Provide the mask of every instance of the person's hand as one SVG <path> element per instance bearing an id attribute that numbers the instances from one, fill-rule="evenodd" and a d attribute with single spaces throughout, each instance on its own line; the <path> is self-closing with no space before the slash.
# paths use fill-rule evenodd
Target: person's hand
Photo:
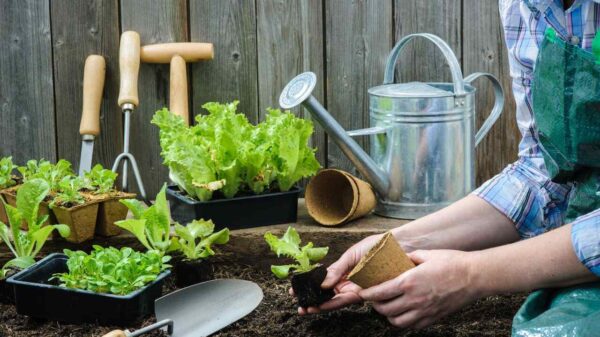
<path id="1" fill-rule="evenodd" d="M 362 302 L 362 299 L 358 296 L 358 292 L 361 288 L 346 279 L 347 275 L 367 252 L 380 240 L 383 234 L 378 235 L 373 235 L 366 238 L 357 243 L 350 248 L 335 262 L 328 267 L 328 272 L 326 277 L 321 286 L 327 289 L 333 288 L 336 294 L 334 298 L 329 301 L 324 303 L 318 307 L 298 308 L 298 313 L 301 315 L 318 313 L 322 310 L 334 310 L 342 308 L 351 304 Z M 289 293 L 293 295 L 291 288 Z"/>
<path id="2" fill-rule="evenodd" d="M 470 253 L 450 250 L 420 250 L 407 254 L 418 266 L 393 279 L 376 286 L 359 291 L 358 295 L 364 300 L 373 302 L 373 308 L 388 319 L 393 326 L 405 328 L 409 327 L 422 328 L 474 301 L 479 297 L 477 288 L 474 283 L 475 276 L 469 261 Z"/>

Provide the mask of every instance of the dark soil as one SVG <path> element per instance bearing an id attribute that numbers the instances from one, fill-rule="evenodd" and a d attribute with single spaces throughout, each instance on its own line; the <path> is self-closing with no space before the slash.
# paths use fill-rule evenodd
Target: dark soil
<path id="1" fill-rule="evenodd" d="M 265 296 L 263 301 L 254 312 L 215 335 L 220 337 L 247 336 L 380 336 L 441 337 L 451 336 L 464 337 L 509 336 L 512 318 L 524 300 L 524 295 L 504 296 L 496 296 L 484 299 L 430 327 L 422 330 L 401 330 L 391 327 L 384 317 L 380 316 L 367 305 L 357 305 L 335 312 L 305 317 L 297 316 L 297 303 L 288 294 L 290 280 L 278 280 L 267 270 L 257 270 L 252 267 L 245 267 L 237 265 L 215 265 L 215 277 L 220 278 L 238 278 L 255 281 L 260 284 Z M 14 306 L 0 304 L 0 337 L 59 337 L 100 336 L 112 330 L 126 328 L 133 330 L 155 322 L 153 316 L 128 327 L 100 327 L 92 324 L 68 325 L 56 322 L 40 321 L 16 314 Z M 166 291 L 176 289 L 172 279 L 167 282 Z M 154 332 L 143 336 L 157 337 L 166 335 L 159 332 Z"/>
<path id="2" fill-rule="evenodd" d="M 326 266 L 320 265 L 318 267 L 308 272 L 302 273 L 294 273 L 291 279 L 292 287 L 297 297 L 299 306 L 304 307 L 317 306 L 331 299 L 335 294 L 332 289 L 322 289 L 321 285 L 327 274 Z"/>
<path id="3" fill-rule="evenodd" d="M 183 257 L 175 257 L 170 263 L 173 267 L 173 271 L 176 287 L 182 288 L 209 280 L 214 278 L 214 273 L 213 266 L 210 260 L 202 260 L 202 259 L 191 261 L 184 260 Z"/>

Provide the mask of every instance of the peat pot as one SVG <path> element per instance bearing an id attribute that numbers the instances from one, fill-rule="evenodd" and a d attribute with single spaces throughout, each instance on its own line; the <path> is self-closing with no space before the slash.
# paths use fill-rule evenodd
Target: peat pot
<path id="1" fill-rule="evenodd" d="M 104 199 L 99 203 L 98 212 L 95 230 L 96 234 L 107 237 L 118 235 L 121 233 L 121 228 L 115 225 L 115 222 L 125 219 L 128 213 L 128 208 L 118 200 L 125 199 L 135 198 L 135 194 L 131 193 L 119 192 L 119 194 L 115 196 L 110 196 Z"/>
<path id="2" fill-rule="evenodd" d="M 45 319 L 69 323 L 91 323 L 125 325 L 136 321 L 154 312 L 154 301 L 162 295 L 162 288 L 165 278 L 170 274 L 168 270 L 160 274 L 156 280 L 142 288 L 127 295 L 100 294 L 85 290 L 69 289 L 58 286 L 56 281 L 47 281 L 56 273 L 68 272 L 66 264 L 68 258 L 62 254 L 54 253 L 41 260 L 32 266 L 10 277 L 7 282 L 14 287 L 15 302 L 17 313 L 40 319 Z"/>
<path id="3" fill-rule="evenodd" d="M 68 208 L 57 206 L 52 209 L 58 223 L 69 226 L 71 233 L 65 240 L 75 243 L 80 243 L 92 239 L 94 236 L 99 205 L 99 202 L 86 202 L 86 203 Z"/>
<path id="4" fill-rule="evenodd" d="M 305 106 L 315 119 L 377 192 L 378 199 L 375 214 L 396 218 L 414 219 L 438 210 L 466 196 L 475 186 L 475 147 L 483 139 L 502 112 L 504 97 L 501 85 L 493 75 L 485 73 L 474 73 L 464 79 L 458 61 L 450 47 L 440 38 L 431 34 L 412 34 L 401 39 L 391 52 L 387 62 L 383 84 L 369 89 L 369 104 L 370 128 L 347 132 L 311 94 L 316 84 L 316 74 L 309 72 L 298 75 L 284 89 L 280 98 L 280 107 L 289 109 L 301 104 Z M 445 57 L 452 75 L 452 83 L 394 83 L 395 64 L 400 54 L 409 41 L 418 38 L 422 38 L 434 43 L 442 52 Z M 471 83 L 480 77 L 486 77 L 493 84 L 495 95 L 495 104 L 490 115 L 479 131 L 475 135 L 475 88 Z M 370 136 L 370 155 L 365 152 L 352 137 Z"/>
<path id="5" fill-rule="evenodd" d="M 296 222 L 297 218 L 298 198 L 302 189 L 295 187 L 285 192 L 273 192 L 254 195 L 240 196 L 228 199 L 215 199 L 207 201 L 199 201 L 191 198 L 181 192 L 177 186 L 168 186 L 167 195 L 170 205 L 171 215 L 174 221 L 184 225 L 196 219 L 209 219 L 214 221 L 216 231 L 226 227 L 231 230 L 263 226 L 267 225 L 291 223 Z"/>

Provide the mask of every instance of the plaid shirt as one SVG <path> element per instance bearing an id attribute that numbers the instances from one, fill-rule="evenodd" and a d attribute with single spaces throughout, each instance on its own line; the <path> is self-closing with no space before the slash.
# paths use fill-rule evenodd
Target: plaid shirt
<path id="1" fill-rule="evenodd" d="M 519 146 L 519 160 L 506 168 L 500 174 L 488 181 L 473 193 L 490 203 L 513 221 L 522 238 L 529 238 L 563 225 L 570 191 L 574 188 L 572 184 L 561 185 L 550 181 L 540 149 L 531 102 L 531 81 L 539 46 L 544 37 L 545 30 L 549 27 L 553 28 L 563 39 L 591 51 L 592 40 L 600 23 L 600 0 L 576 0 L 572 7 L 565 11 L 562 0 L 499 0 L 499 7 L 509 54 L 510 71 L 517 108 L 517 123 L 523 137 Z M 571 236 L 573 247 L 580 261 L 594 273 L 600 276 L 600 209 L 574 220 Z"/>

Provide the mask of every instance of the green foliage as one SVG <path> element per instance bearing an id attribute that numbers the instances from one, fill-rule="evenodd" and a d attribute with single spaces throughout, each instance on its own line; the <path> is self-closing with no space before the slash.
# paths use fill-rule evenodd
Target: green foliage
<path id="1" fill-rule="evenodd" d="M 16 207 L 4 204 L 9 221 L 9 225 L 0 222 L 0 242 L 4 242 L 13 254 L 14 258 L 6 263 L 0 271 L 0 279 L 5 277 L 10 268 L 19 269 L 23 269 L 33 264 L 35 256 L 39 253 L 52 231 L 58 230 L 61 236 L 66 237 L 70 234 L 70 230 L 68 226 L 62 224 L 41 226 L 47 219 L 49 215 L 38 216 L 39 206 L 40 204 L 48 194 L 50 189 L 48 183 L 41 179 L 31 179 L 26 182 L 17 190 Z M 23 222 L 27 223 L 28 231 L 21 231 L 20 227 Z"/>
<path id="2" fill-rule="evenodd" d="M 134 217 L 133 219 L 128 219 L 115 222 L 116 225 L 130 232 L 149 250 L 157 250 L 163 254 L 166 253 L 170 245 L 170 212 L 166 197 L 166 184 L 162 188 L 155 198 L 155 203 L 151 206 L 146 208 L 143 203 L 135 199 L 128 199 L 120 200 L 120 202 L 127 206 L 132 213 Z"/>
<path id="3" fill-rule="evenodd" d="M 128 247 L 117 249 L 112 247 L 106 248 L 94 245 L 92 253 L 88 254 L 82 251 L 72 251 L 67 249 L 63 251 L 68 257 L 67 265 L 68 272 L 54 275 L 52 279 L 58 279 L 63 287 L 87 290 L 98 293 L 109 293 L 119 295 L 126 295 L 157 279 L 159 274 L 170 267 L 168 263 L 171 257 L 163 256 L 159 251 L 137 252 Z"/>
<path id="4" fill-rule="evenodd" d="M 61 206 L 70 207 L 74 205 L 84 204 L 85 198 L 81 195 L 80 190 L 85 187 L 85 181 L 81 178 L 77 176 L 66 176 L 58 183 L 58 190 L 55 196 L 50 204 L 50 207 Z"/>
<path id="5" fill-rule="evenodd" d="M 95 194 L 105 194 L 110 192 L 114 190 L 114 185 L 118 174 L 108 169 L 104 169 L 99 163 L 93 167 L 91 171 L 85 173 L 86 187 L 90 190 Z"/>
<path id="6" fill-rule="evenodd" d="M 59 160 L 56 164 L 53 164 L 48 161 L 41 159 L 40 161 L 34 160 L 29 160 L 26 165 L 18 168 L 18 170 L 22 175 L 24 182 L 33 179 L 39 178 L 45 180 L 49 185 L 51 191 L 58 191 L 60 188 L 60 184 L 65 177 L 75 177 L 75 174 L 72 169 L 71 163 L 63 159 Z"/>
<path id="7" fill-rule="evenodd" d="M 176 236 L 171 238 L 171 244 L 169 248 L 169 252 L 179 252 L 188 260 L 196 260 L 206 258 L 215 254 L 211 247 L 214 244 L 226 244 L 229 240 L 229 230 L 226 228 L 214 234 L 214 224 L 211 220 L 207 221 L 202 219 L 200 220 L 195 220 L 185 226 L 179 224 L 175 224 L 175 232 Z"/>
<path id="8" fill-rule="evenodd" d="M 284 235 L 280 239 L 270 232 L 264 234 L 265 239 L 272 251 L 276 253 L 278 257 L 283 256 L 296 260 L 296 264 L 271 266 L 271 271 L 279 278 L 285 278 L 289 276 L 290 271 L 303 272 L 307 272 L 313 269 L 318 265 L 315 263 L 321 260 L 328 254 L 328 247 L 313 247 L 312 241 L 300 248 L 301 241 L 300 237 L 296 230 L 292 227 L 288 228 Z"/>
<path id="9" fill-rule="evenodd" d="M 160 128 L 161 157 L 170 170 L 170 178 L 191 197 L 203 201 L 210 200 L 214 191 L 220 191 L 227 198 L 234 197 L 239 191 L 250 191 L 257 194 L 269 189 L 276 187 L 283 191 L 289 190 L 300 179 L 313 175 L 320 167 L 314 155 L 315 150 L 307 146 L 314 127 L 310 121 L 298 118 L 291 113 L 270 109 L 265 121 L 255 126 L 251 124 L 243 114 L 237 112 L 238 101 L 229 104 L 207 103 L 203 106 L 209 113 L 205 115 L 198 115 L 194 126 L 188 127 L 181 118 L 164 109 L 157 111 L 151 122 Z"/>
<path id="10" fill-rule="evenodd" d="M 16 183 L 12 175 L 13 170 L 17 167 L 12 163 L 12 157 L 5 157 L 0 159 L 0 189 L 4 189 L 15 185 Z"/>

